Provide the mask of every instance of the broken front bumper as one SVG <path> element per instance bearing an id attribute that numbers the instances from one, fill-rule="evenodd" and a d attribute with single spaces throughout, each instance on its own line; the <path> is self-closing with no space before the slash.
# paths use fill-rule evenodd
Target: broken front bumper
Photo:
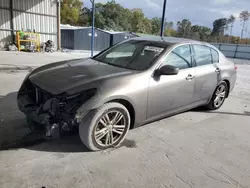
<path id="1" fill-rule="evenodd" d="M 42 125 L 44 128 L 51 127 L 58 125 L 64 129 L 69 129 L 74 126 L 77 126 L 77 122 L 75 116 L 78 109 L 89 99 L 94 95 L 96 90 L 92 89 L 79 93 L 69 96 L 65 93 L 58 95 L 53 95 L 48 92 L 43 90 L 37 86 L 33 84 L 27 79 L 22 85 L 18 93 L 17 101 L 19 109 L 24 113 L 27 117 L 28 122 L 32 122 L 39 125 Z"/>

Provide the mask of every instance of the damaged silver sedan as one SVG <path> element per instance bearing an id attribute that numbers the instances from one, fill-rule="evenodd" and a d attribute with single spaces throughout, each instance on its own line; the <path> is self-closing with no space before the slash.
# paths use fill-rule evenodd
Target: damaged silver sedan
<path id="1" fill-rule="evenodd" d="M 56 138 L 73 129 L 79 130 L 79 134 L 82 141 L 90 150 L 101 150 L 119 145 L 124 139 L 129 129 L 178 113 L 200 106 L 205 106 L 213 111 L 220 108 L 234 87 L 236 79 L 236 66 L 214 47 L 208 44 L 176 38 L 144 37 L 139 37 L 118 44 L 100 53 L 92 58 L 67 61 L 55 63 L 43 66 L 32 71 L 25 79 L 18 93 L 18 107 L 27 117 L 27 121 L 32 130 L 43 132 L 46 137 Z"/>

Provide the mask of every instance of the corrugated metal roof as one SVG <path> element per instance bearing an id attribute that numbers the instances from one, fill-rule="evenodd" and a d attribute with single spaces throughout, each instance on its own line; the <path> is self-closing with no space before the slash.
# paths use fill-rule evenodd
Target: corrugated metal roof
<path id="1" fill-rule="evenodd" d="M 126 32 L 118 31 L 111 31 L 99 29 L 100 30 L 107 33 L 111 34 L 115 34 L 124 33 Z"/>
<path id="2" fill-rule="evenodd" d="M 13 9 L 15 9 L 25 11 L 29 11 L 29 12 L 45 14 L 52 15 L 56 16 L 57 14 L 57 1 L 53 0 L 13 0 Z"/>
<path id="3" fill-rule="evenodd" d="M 5 10 L 1 9 L 0 12 L 0 18 L 1 20 L 0 25 L 0 29 L 10 29 L 10 12 L 9 10 Z"/>
<path id="4" fill-rule="evenodd" d="M 13 21 L 15 30 L 19 30 L 23 29 L 24 31 L 28 29 L 32 29 L 31 30 L 35 29 L 36 32 L 52 33 L 56 33 L 57 31 L 57 18 L 53 17 L 37 15 L 33 14 L 25 13 L 21 13 L 20 15 L 20 12 L 14 11 L 13 15 L 14 17 Z"/>
<path id="5" fill-rule="evenodd" d="M 0 7 L 6 8 L 10 8 L 10 0 L 0 0 Z"/>
<path id="6" fill-rule="evenodd" d="M 68 24 L 64 25 L 66 24 L 61 24 L 60 27 L 62 29 L 89 29 L 93 27 L 88 27 L 74 26 Z M 94 28 L 104 32 L 111 34 L 115 34 L 124 33 L 126 32 L 120 31 L 110 31 L 97 28 Z"/>
<path id="7" fill-rule="evenodd" d="M 90 27 L 84 27 L 78 26 L 74 26 L 67 24 L 60 24 L 60 28 L 63 29 L 79 29 L 92 28 Z"/>

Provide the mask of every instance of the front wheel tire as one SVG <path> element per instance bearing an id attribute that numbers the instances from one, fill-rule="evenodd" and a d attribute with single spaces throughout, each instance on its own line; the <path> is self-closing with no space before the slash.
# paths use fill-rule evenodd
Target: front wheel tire
<path id="1" fill-rule="evenodd" d="M 223 81 L 224 82 L 222 82 L 217 86 L 215 91 L 209 103 L 206 107 L 211 110 L 216 110 L 220 108 L 223 104 L 225 100 L 228 95 L 229 89 L 227 83 Z"/>
<path id="2" fill-rule="evenodd" d="M 92 112 L 85 118 L 83 120 L 80 124 L 79 129 L 79 134 L 82 141 L 85 145 L 87 147 L 92 151 L 103 150 L 117 146 L 123 141 L 130 127 L 130 115 L 126 107 L 119 103 L 114 102 L 110 102 L 105 104 L 96 110 Z"/>

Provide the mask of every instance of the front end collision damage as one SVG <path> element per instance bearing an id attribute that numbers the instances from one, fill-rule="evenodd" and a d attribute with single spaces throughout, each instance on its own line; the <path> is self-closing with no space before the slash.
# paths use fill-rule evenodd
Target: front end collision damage
<path id="1" fill-rule="evenodd" d="M 17 100 L 19 109 L 26 115 L 28 124 L 32 129 L 45 131 L 46 136 L 51 137 L 60 137 L 61 131 L 69 131 L 78 126 L 79 120 L 83 118 L 82 116 L 88 112 L 86 108 L 83 115 L 83 110 L 81 110 L 81 113 L 77 113 L 78 109 L 82 109 L 85 102 L 96 95 L 98 89 L 90 89 L 71 95 L 66 92 L 58 95 L 54 95 L 42 89 L 35 85 L 27 78 L 24 81 L 18 93 Z"/>

